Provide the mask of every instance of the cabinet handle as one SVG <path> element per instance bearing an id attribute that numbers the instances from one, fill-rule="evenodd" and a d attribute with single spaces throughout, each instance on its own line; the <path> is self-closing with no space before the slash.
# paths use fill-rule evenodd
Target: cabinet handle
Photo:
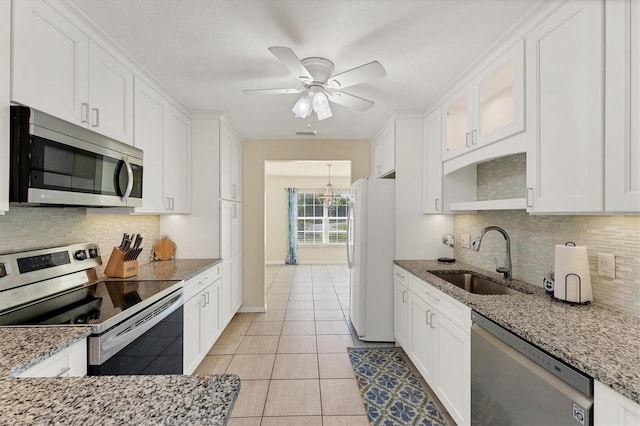
<path id="1" fill-rule="evenodd" d="M 209 304 L 210 302 L 210 293 L 208 292 L 205 293 L 206 297 L 206 304 Z"/>
<path id="2" fill-rule="evenodd" d="M 403 303 L 407 303 L 407 291 L 403 291 L 402 294 L 402 299 Z"/>
<path id="3" fill-rule="evenodd" d="M 475 130 L 472 130 L 472 136 L 471 141 L 472 139 L 472 145 L 477 145 L 477 130 L 473 129 Z"/>
<path id="4" fill-rule="evenodd" d="M 533 189 L 532 187 L 528 187 L 527 189 L 526 196 L 526 206 L 529 207 L 533 207 Z"/>
<path id="5" fill-rule="evenodd" d="M 465 143 L 466 147 L 471 147 L 471 134 L 472 133 L 468 132 L 466 134 L 466 139 Z"/>
<path id="6" fill-rule="evenodd" d="M 395 272 L 395 275 L 403 279 L 406 277 L 401 274 L 397 272 Z"/>
<path id="7" fill-rule="evenodd" d="M 171 210 L 171 198 L 169 197 L 165 197 L 165 209 L 167 210 Z"/>
<path id="8" fill-rule="evenodd" d="M 381 171 L 381 165 L 377 165 L 376 168 L 376 175 L 380 175 Z"/>
<path id="9" fill-rule="evenodd" d="M 206 298 L 205 294 L 202 294 L 202 302 L 201 306 L 204 307 L 207 305 Z"/>
<path id="10" fill-rule="evenodd" d="M 61 369 L 59 373 L 54 376 L 56 377 L 60 377 L 62 376 L 71 370 L 71 367 L 67 367 L 69 366 L 61 368 Z"/>
<path id="11" fill-rule="evenodd" d="M 430 320 L 429 324 L 431 328 L 435 328 L 435 326 L 433 322 L 433 315 L 434 317 L 435 313 L 430 313 Z"/>
<path id="12" fill-rule="evenodd" d="M 92 123 L 92 127 L 99 127 L 99 109 L 97 108 L 92 108 L 93 116 Z"/>
<path id="13" fill-rule="evenodd" d="M 435 198 L 435 211 L 439 211 L 439 198 Z"/>
<path id="14" fill-rule="evenodd" d="M 430 310 L 426 310 L 425 313 L 426 325 L 431 325 L 429 320 L 430 316 Z"/>
<path id="15" fill-rule="evenodd" d="M 81 121 L 84 123 L 88 123 L 89 119 L 89 107 L 88 103 L 82 103 L 81 106 Z"/>
<path id="16" fill-rule="evenodd" d="M 233 219 L 237 218 L 237 205 L 235 204 L 233 204 L 232 217 Z"/>
<path id="17" fill-rule="evenodd" d="M 174 210 L 175 199 L 172 196 L 171 201 L 171 210 Z"/>

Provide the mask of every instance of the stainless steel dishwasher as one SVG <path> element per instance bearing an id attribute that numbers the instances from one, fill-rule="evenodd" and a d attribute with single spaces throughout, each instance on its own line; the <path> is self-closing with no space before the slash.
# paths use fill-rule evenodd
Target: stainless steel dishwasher
<path id="1" fill-rule="evenodd" d="M 472 312 L 471 349 L 471 398 L 472 410 L 471 419 L 473 425 L 554 425 L 591 425 L 593 421 L 593 378 L 571 367 L 476 312 Z"/>

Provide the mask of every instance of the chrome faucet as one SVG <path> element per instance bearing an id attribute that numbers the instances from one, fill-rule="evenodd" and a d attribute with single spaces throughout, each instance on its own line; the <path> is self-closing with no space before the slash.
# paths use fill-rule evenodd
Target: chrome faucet
<path id="1" fill-rule="evenodd" d="M 506 266 L 500 266 L 496 267 L 496 272 L 503 273 L 506 280 L 512 280 L 512 266 L 510 250 L 510 239 L 508 233 L 503 229 L 499 227 L 495 226 L 488 226 L 483 229 L 478 233 L 476 237 L 472 243 L 471 247 L 473 251 L 478 252 L 480 248 L 481 242 L 484 235 L 489 231 L 495 230 L 501 233 L 505 239 L 506 243 Z"/>

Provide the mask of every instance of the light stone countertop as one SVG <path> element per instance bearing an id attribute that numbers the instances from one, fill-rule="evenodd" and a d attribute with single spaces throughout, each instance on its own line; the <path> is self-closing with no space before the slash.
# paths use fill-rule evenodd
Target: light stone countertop
<path id="1" fill-rule="evenodd" d="M 514 333 L 636 402 L 640 403 L 640 318 L 596 305 L 570 305 L 547 296 L 543 289 L 518 280 L 507 282 L 500 274 L 489 272 L 470 265 L 458 262 L 451 264 L 438 263 L 434 260 L 396 260 L 394 263 L 439 289 Z M 508 286 L 531 293 L 511 295 L 481 295 L 470 293 L 431 274 L 428 270 L 453 271 L 471 271 L 494 279 Z"/>
<path id="2" fill-rule="evenodd" d="M 47 326 L 42 327 L 0 327 L 0 424 L 32 425 L 47 424 L 128 424 L 223 425 L 227 422 L 240 389 L 240 378 L 236 375 L 180 376 L 182 375 L 65 377 L 57 378 L 20 378 L 12 377 L 90 335 L 90 326 Z M 178 280 L 189 279 L 205 269 L 218 263 L 219 259 L 181 260 L 161 262 L 141 266 L 139 275 L 132 279 L 147 280 Z"/>

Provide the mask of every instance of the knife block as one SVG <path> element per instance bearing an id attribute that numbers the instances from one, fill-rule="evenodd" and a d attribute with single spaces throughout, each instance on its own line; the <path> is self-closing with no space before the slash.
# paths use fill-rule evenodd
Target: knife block
<path id="1" fill-rule="evenodd" d="M 118 248 L 114 247 L 106 267 L 105 268 L 104 273 L 107 277 L 118 278 L 126 278 L 138 275 L 138 261 L 136 260 L 124 261 L 125 253 Z"/>

